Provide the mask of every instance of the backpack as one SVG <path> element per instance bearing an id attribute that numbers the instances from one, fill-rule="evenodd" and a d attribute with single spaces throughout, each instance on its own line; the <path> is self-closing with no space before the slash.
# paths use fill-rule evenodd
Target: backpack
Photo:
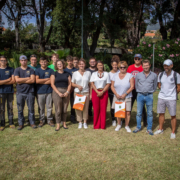
<path id="1" fill-rule="evenodd" d="M 177 87 L 177 72 L 174 71 L 173 77 L 174 77 L 175 84 L 176 88 L 177 100 L 178 100 Z M 164 71 L 162 73 L 161 71 L 160 78 L 160 82 L 162 85 L 161 80 L 161 79 L 163 75 Z"/>

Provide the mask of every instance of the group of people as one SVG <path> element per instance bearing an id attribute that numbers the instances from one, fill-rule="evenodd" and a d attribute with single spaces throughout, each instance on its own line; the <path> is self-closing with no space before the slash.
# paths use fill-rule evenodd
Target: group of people
<path id="1" fill-rule="evenodd" d="M 33 129 L 38 128 L 35 124 L 35 115 L 34 111 L 35 97 L 37 101 L 39 116 L 39 123 L 38 127 L 42 127 L 45 123 L 45 104 L 47 113 L 47 122 L 50 126 L 55 127 L 52 111 L 54 103 L 55 111 L 55 116 L 56 126 L 55 131 L 59 131 L 61 126 L 65 129 L 69 129 L 66 125 L 67 113 L 67 109 L 70 101 L 71 109 L 71 115 L 70 119 L 73 124 L 79 122 L 78 127 L 88 129 L 88 119 L 93 115 L 93 119 L 94 129 L 106 129 L 106 115 L 108 100 L 109 97 L 111 110 L 112 126 L 116 126 L 115 131 L 119 131 L 122 126 L 121 118 L 114 118 L 115 102 L 125 102 L 125 128 L 127 132 L 131 132 L 129 125 L 132 107 L 136 99 L 137 102 L 137 114 L 136 116 L 137 126 L 133 133 L 138 133 L 141 129 L 141 120 L 143 117 L 144 126 L 147 126 L 147 133 L 151 135 L 163 133 L 163 125 L 165 118 L 165 112 L 167 107 L 171 116 L 172 132 L 170 138 L 173 139 L 177 136 L 175 135 L 176 125 L 176 107 L 177 95 L 180 90 L 180 77 L 178 73 L 173 71 L 173 62 L 169 59 L 163 62 L 164 71 L 160 73 L 158 77 L 155 73 L 151 71 L 151 65 L 149 60 L 142 60 L 141 54 L 134 55 L 134 64 L 129 66 L 126 61 L 120 61 L 119 57 L 115 55 L 111 61 L 112 70 L 109 73 L 104 70 L 104 65 L 102 61 L 98 61 L 93 57 L 89 59 L 89 63 L 90 67 L 86 69 L 86 62 L 83 58 L 79 59 L 77 57 L 67 56 L 66 61 L 59 59 L 57 54 L 52 54 L 52 64 L 48 66 L 48 61 L 47 57 L 41 57 L 39 61 L 39 65 L 37 65 L 37 58 L 35 54 L 30 56 L 30 63 L 28 66 L 28 60 L 25 55 L 21 55 L 19 59 L 21 66 L 15 69 L 7 66 L 7 60 L 5 56 L 0 56 L 0 115 L 1 122 L 0 131 L 3 131 L 5 127 L 5 103 L 7 100 L 7 107 L 9 123 L 10 128 L 15 128 L 13 120 L 13 97 L 14 91 L 13 84 L 16 84 L 16 93 L 18 113 L 18 130 L 23 130 L 25 123 L 29 123 Z M 160 91 L 158 96 L 157 113 L 159 113 L 159 128 L 154 134 L 152 130 L 153 120 L 153 94 L 156 90 L 158 85 Z M 84 105 L 83 111 L 73 109 L 74 100 L 77 95 L 83 95 L 87 97 Z M 28 105 L 28 122 L 26 122 L 23 114 L 25 103 Z M 92 114 L 92 107 L 93 105 L 93 113 Z"/>

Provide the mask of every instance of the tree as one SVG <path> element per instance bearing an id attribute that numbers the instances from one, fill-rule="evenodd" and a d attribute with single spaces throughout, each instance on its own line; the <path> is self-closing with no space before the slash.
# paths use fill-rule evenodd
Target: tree
<path id="1" fill-rule="evenodd" d="M 37 29 L 38 29 L 39 37 L 40 51 L 43 52 L 45 51 L 45 46 L 49 39 L 53 29 L 53 18 L 52 13 L 56 5 L 56 1 L 48 0 L 31 0 L 32 6 L 33 9 L 36 17 Z M 45 18 L 51 19 L 50 20 L 50 27 L 48 33 L 46 37 L 44 37 L 45 23 Z"/>
<path id="2" fill-rule="evenodd" d="M 7 0 L 4 7 L 0 10 L 4 13 L 8 20 L 10 24 L 14 23 L 15 28 L 16 42 L 15 40 L 16 44 L 16 49 L 19 49 L 19 44 L 20 46 L 19 39 L 19 25 L 22 18 L 22 17 L 27 15 L 31 13 L 29 8 L 28 5 L 28 1 L 24 0 Z"/>

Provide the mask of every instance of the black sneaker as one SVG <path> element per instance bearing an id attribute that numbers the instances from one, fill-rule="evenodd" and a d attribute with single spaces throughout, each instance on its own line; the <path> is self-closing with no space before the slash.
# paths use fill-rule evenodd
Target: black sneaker
<path id="1" fill-rule="evenodd" d="M 21 126 L 19 126 L 17 130 L 21 130 L 25 127 L 23 125 Z"/>

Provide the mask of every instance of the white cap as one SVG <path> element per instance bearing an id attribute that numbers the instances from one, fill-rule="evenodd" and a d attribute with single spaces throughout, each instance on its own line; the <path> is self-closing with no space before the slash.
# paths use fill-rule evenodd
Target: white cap
<path id="1" fill-rule="evenodd" d="M 169 66 L 173 64 L 172 60 L 168 59 L 164 61 L 163 65 L 165 65 Z"/>

